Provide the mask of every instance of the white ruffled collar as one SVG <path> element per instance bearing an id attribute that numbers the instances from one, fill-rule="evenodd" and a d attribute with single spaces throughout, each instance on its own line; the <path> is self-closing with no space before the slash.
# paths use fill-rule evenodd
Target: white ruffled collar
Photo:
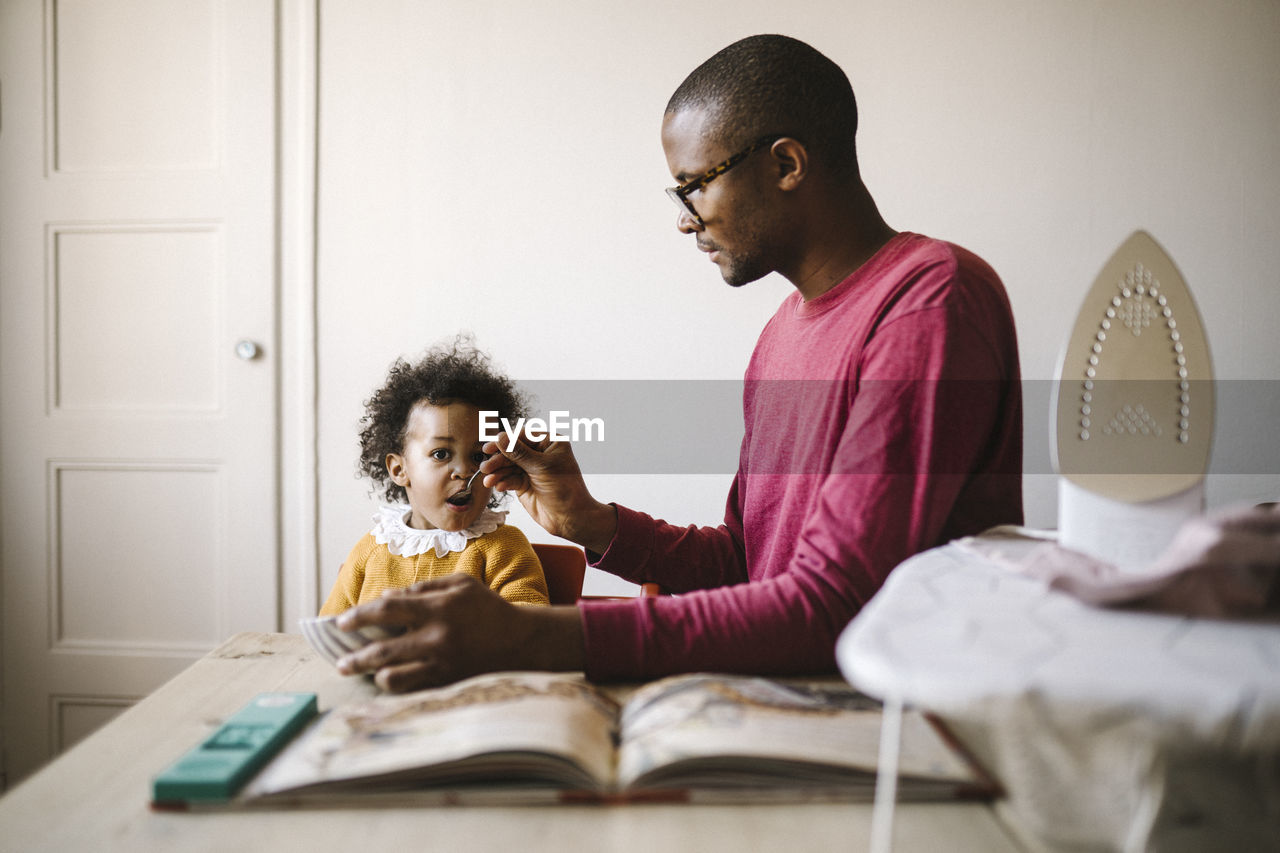
<path id="1" fill-rule="evenodd" d="M 406 505 L 381 506 L 373 516 L 374 524 L 371 532 L 378 544 L 386 545 L 392 555 L 408 557 L 420 555 L 434 548 L 438 557 L 444 557 L 453 552 L 461 552 L 466 546 L 468 541 L 493 531 L 504 523 L 508 512 L 484 509 L 473 525 L 461 531 L 448 531 L 436 528 L 420 529 L 410 527 L 408 523 L 410 508 Z"/>

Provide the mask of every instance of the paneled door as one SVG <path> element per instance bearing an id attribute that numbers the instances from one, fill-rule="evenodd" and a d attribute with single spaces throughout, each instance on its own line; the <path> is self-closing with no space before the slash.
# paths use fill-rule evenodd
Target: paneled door
<path id="1" fill-rule="evenodd" d="M 276 4 L 262 0 L 0 0 L 0 448 L 2 452 L 3 742 L 10 785 L 154 688 L 235 631 L 278 629 L 276 410 Z"/>

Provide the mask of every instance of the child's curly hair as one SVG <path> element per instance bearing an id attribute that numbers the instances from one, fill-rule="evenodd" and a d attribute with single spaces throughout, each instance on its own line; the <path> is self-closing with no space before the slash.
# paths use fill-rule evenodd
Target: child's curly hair
<path id="1" fill-rule="evenodd" d="M 403 453 L 409 416 L 416 404 L 444 405 L 453 402 L 464 402 L 484 411 L 496 411 L 510 422 L 525 415 L 529 402 L 510 379 L 497 372 L 487 355 L 476 349 L 469 336 L 459 335 L 452 344 L 434 347 L 413 365 L 399 358 L 391 366 L 386 382 L 365 404 L 365 414 L 361 419 L 359 473 L 370 478 L 389 502 L 400 503 L 407 501 L 406 490 L 391 480 L 385 462 L 388 453 Z M 500 496 L 495 493 L 490 502 L 491 507 L 498 503 Z"/>

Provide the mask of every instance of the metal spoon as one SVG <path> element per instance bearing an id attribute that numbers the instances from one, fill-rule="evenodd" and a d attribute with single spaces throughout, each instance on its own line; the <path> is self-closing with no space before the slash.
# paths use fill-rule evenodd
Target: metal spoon
<path id="1" fill-rule="evenodd" d="M 461 490 L 452 497 L 454 498 L 470 498 L 472 484 L 476 477 L 480 475 L 481 471 L 477 467 L 477 471 L 473 473 L 467 482 L 463 490 Z"/>

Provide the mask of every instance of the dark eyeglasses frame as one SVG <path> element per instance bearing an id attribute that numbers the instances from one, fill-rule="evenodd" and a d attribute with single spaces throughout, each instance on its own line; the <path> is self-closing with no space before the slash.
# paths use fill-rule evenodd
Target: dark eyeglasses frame
<path id="1" fill-rule="evenodd" d="M 772 134 L 758 138 L 746 148 L 723 161 L 710 169 L 706 173 L 679 186 L 667 188 L 665 192 L 682 210 L 687 211 L 697 225 L 703 226 L 703 220 L 687 197 L 697 190 L 701 189 L 758 150 L 784 137 L 784 134 Z"/>

